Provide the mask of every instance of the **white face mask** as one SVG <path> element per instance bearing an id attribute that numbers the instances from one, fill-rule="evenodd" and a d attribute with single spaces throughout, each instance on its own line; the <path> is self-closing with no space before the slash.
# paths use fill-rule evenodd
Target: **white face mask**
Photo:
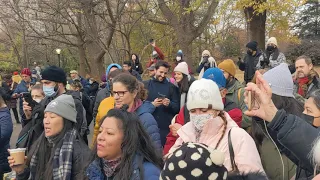
<path id="1" fill-rule="evenodd" d="M 38 103 L 40 103 L 42 99 L 32 99 Z"/>
<path id="2" fill-rule="evenodd" d="M 190 122 L 192 122 L 194 126 L 195 126 L 197 130 L 202 130 L 204 126 L 208 121 L 208 120 L 212 120 L 214 118 L 212 114 L 198 114 L 200 115 L 194 114 L 190 114 Z"/>
<path id="3" fill-rule="evenodd" d="M 181 57 L 179 56 L 177 56 L 176 59 L 177 61 L 181 61 Z"/>

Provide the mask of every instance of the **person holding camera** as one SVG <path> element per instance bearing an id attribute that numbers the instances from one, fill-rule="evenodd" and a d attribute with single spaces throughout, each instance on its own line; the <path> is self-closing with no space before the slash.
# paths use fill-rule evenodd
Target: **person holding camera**
<path id="1" fill-rule="evenodd" d="M 201 79 L 203 75 L 203 74 L 206 70 L 210 68 L 214 68 L 217 67 L 217 64 L 214 58 L 213 58 L 208 50 L 204 50 L 202 53 L 201 62 L 200 60 L 199 67 L 197 69 L 197 73 L 198 71 L 199 75 L 198 79 Z"/>
<path id="2" fill-rule="evenodd" d="M 173 117 L 179 112 L 180 108 L 180 100 L 179 91 L 177 87 L 171 83 L 165 78 L 168 73 L 169 67 L 170 67 L 168 63 L 164 61 L 158 61 L 155 66 L 155 76 L 149 80 L 144 82 L 144 86 L 148 91 L 148 97 L 146 100 L 151 102 L 155 108 L 154 112 L 152 114 L 157 122 L 160 132 L 162 147 L 166 141 L 166 137 L 169 132 L 169 126 Z"/>

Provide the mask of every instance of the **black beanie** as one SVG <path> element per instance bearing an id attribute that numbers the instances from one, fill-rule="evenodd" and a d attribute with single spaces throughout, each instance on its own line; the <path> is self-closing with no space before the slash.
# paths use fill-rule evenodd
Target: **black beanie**
<path id="1" fill-rule="evenodd" d="M 66 84 L 66 76 L 65 72 L 61 68 L 54 66 L 50 66 L 46 68 L 42 73 L 42 80 L 47 80 L 55 82 L 63 83 Z"/>
<path id="2" fill-rule="evenodd" d="M 254 51 L 258 51 L 257 50 L 258 43 L 256 41 L 252 41 L 250 42 L 245 46 L 248 48 Z"/>

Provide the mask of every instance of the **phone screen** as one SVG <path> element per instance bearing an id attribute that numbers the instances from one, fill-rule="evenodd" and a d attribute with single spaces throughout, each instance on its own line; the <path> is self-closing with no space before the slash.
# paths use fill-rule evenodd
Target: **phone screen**
<path id="1" fill-rule="evenodd" d="M 158 99 L 162 99 L 166 98 L 166 95 L 164 95 L 160 93 L 158 93 Z"/>

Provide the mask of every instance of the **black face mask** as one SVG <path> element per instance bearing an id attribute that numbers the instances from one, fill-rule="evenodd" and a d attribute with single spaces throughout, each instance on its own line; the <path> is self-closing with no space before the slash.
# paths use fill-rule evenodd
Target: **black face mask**
<path id="1" fill-rule="evenodd" d="M 272 46 L 267 46 L 267 51 L 270 51 L 271 52 L 275 50 L 275 47 L 271 45 Z"/>
<path id="2" fill-rule="evenodd" d="M 247 54 L 251 56 L 253 55 L 253 51 L 247 50 Z"/>
<path id="3" fill-rule="evenodd" d="M 303 115 L 302 113 L 301 118 L 313 126 L 314 126 L 314 119 L 319 117 L 315 117 L 310 115 L 304 114 Z"/>

